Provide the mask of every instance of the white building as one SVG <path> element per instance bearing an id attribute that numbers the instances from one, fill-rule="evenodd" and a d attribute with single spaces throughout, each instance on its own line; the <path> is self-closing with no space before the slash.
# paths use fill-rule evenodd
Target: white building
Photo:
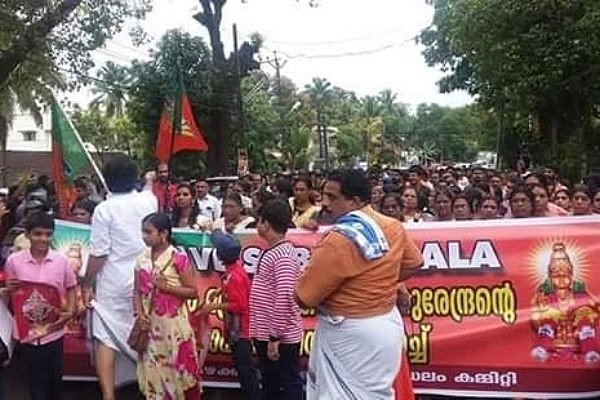
<path id="1" fill-rule="evenodd" d="M 50 152 L 52 148 L 51 125 L 51 113 L 49 107 L 44 106 L 42 110 L 42 125 L 37 125 L 33 117 L 29 112 L 25 112 L 19 108 L 15 109 L 14 117 L 11 125 L 8 130 L 7 139 L 6 150 L 10 152 Z"/>

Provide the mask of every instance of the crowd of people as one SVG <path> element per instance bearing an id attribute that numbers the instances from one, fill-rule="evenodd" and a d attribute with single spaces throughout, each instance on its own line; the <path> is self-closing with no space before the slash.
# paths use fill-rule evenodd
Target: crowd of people
<path id="1" fill-rule="evenodd" d="M 413 166 L 406 170 L 385 170 L 293 173 L 270 176 L 251 174 L 215 185 L 202 176 L 192 180 L 174 179 L 166 163 L 140 177 L 132 160 L 118 155 L 106 163 L 103 172 L 109 194 L 96 181 L 83 177 L 74 181 L 75 201 L 67 206 L 57 204 L 52 182 L 42 177 L 0 191 L 2 261 L 6 282 L 2 293 L 7 302 L 25 280 L 53 284 L 66 300 L 59 318 L 51 322 L 50 332 L 34 342 L 21 342 L 33 400 L 61 399 L 63 325 L 77 314 L 74 289 L 79 280 L 83 301 L 89 311 L 88 328 L 94 364 L 104 400 L 115 400 L 116 372 L 120 363 L 136 368 L 140 389 L 147 399 L 200 399 L 204 335 L 193 326 L 185 301 L 197 298 L 196 274 L 185 254 L 177 250 L 171 234 L 174 227 L 209 231 L 218 256 L 226 267 L 219 299 L 200 306 L 200 318 L 218 310 L 226 312 L 225 329 L 244 395 L 249 399 L 385 399 L 399 398 L 403 385 L 410 386 L 410 378 L 399 381 L 406 369 L 402 351 L 403 324 L 399 309 L 406 311 L 407 293 L 403 283 L 423 264 L 421 255 L 404 230 L 403 225 L 434 221 L 460 221 L 476 219 L 519 218 L 600 214 L 600 185 L 592 178 L 569 186 L 550 166 L 536 172 L 498 171 L 476 167 L 465 170 L 448 166 Z M 68 211 L 64 218 L 91 226 L 90 252 L 85 275 L 77 277 L 62 255 L 51 249 L 54 219 L 62 208 Z M 313 250 L 309 265 L 304 271 L 286 234 L 291 227 L 316 231 L 323 226 L 332 226 Z M 234 233 L 253 227 L 266 243 L 253 278 L 247 275 L 240 260 L 241 245 Z M 300 372 L 299 352 L 303 326 L 300 311 L 303 306 L 317 309 L 317 326 L 304 390 Z M 254 350 L 258 359 L 258 369 L 253 362 Z"/>

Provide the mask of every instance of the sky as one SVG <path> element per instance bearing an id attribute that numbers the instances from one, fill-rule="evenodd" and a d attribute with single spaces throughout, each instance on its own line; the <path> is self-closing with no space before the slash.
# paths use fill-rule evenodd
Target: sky
<path id="1" fill-rule="evenodd" d="M 236 22 L 240 43 L 254 32 L 259 32 L 265 40 L 261 55 L 263 60 L 276 54 L 285 64 L 280 73 L 291 78 L 300 89 L 310 83 L 313 77 L 325 78 L 335 85 L 362 95 L 374 95 L 387 87 L 397 94 L 397 100 L 414 108 L 418 103 L 437 103 L 449 106 L 460 106 L 474 101 L 464 92 L 440 94 L 435 83 L 443 75 L 436 68 L 427 67 L 421 54 L 422 47 L 415 43 L 414 37 L 432 21 L 433 8 L 421 0 L 320 0 L 317 7 L 308 7 L 308 0 L 229 0 L 225 6 L 221 32 L 227 55 L 233 49 L 232 24 Z M 109 60 L 127 65 L 133 58 L 144 59 L 147 51 L 167 30 L 177 28 L 208 39 L 206 29 L 192 19 L 192 15 L 201 9 L 198 0 L 153 0 L 153 10 L 141 24 L 153 42 L 146 47 L 134 48 L 127 34 L 120 34 L 94 55 L 97 65 Z M 84 103 L 89 99 L 89 92 L 70 95 L 72 101 Z M 275 70 L 267 64 L 263 64 L 263 71 L 273 75 Z"/>

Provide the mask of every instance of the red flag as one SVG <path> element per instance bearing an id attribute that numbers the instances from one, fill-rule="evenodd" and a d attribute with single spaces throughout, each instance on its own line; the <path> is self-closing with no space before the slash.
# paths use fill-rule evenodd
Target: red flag
<path id="1" fill-rule="evenodd" d="M 167 106 L 164 107 L 161 116 L 157 138 L 155 152 L 156 158 L 161 162 L 168 162 L 172 155 L 184 150 L 201 151 L 208 151 L 208 146 L 199 127 L 196 123 L 188 96 L 183 92 L 180 100 L 181 114 L 181 120 L 180 129 L 173 130 L 173 123 Z M 173 146 L 171 150 L 171 142 Z M 175 107 L 179 106 L 176 103 Z"/>

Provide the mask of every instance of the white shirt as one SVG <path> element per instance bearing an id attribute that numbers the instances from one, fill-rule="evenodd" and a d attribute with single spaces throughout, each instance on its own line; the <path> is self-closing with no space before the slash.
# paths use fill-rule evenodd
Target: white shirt
<path id="1" fill-rule="evenodd" d="M 210 219 L 212 221 L 216 221 L 221 215 L 221 202 L 215 197 L 209 194 L 208 194 L 203 198 L 197 200 L 199 208 L 199 214 L 205 217 Z"/>
<path id="2" fill-rule="evenodd" d="M 90 245 L 90 255 L 97 257 L 107 256 L 107 260 L 98 274 L 96 284 L 96 297 L 100 300 L 103 296 L 116 297 L 133 297 L 134 271 L 136 258 L 144 251 L 146 247 L 142 239 L 142 221 L 144 217 L 157 211 L 158 206 L 156 198 L 150 191 L 144 191 L 125 194 L 114 194 L 97 206 L 92 218 Z"/>

